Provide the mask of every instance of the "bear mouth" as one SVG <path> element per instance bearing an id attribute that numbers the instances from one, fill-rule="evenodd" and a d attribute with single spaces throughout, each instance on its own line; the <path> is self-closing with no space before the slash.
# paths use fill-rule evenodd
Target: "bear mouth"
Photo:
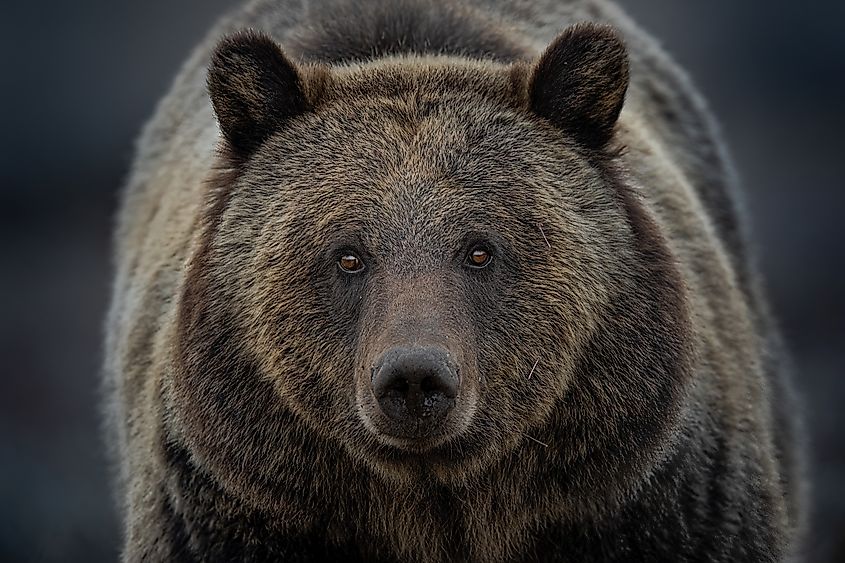
<path id="1" fill-rule="evenodd" d="M 421 436 L 398 436 L 382 433 L 377 434 L 378 441 L 386 446 L 406 452 L 413 455 L 424 455 L 446 444 L 452 436 L 446 432 L 440 432 Z"/>
<path id="2" fill-rule="evenodd" d="M 482 471 L 493 460 L 501 454 L 499 444 L 488 439 L 482 428 L 470 427 L 458 434 L 443 433 L 436 436 L 412 439 L 380 435 L 375 439 L 367 440 L 362 453 L 359 442 L 355 447 L 356 451 L 370 467 L 378 473 L 400 479 L 435 479 L 444 483 L 449 482 L 461 481 L 471 475 Z"/>
<path id="3" fill-rule="evenodd" d="M 453 443 L 466 433 L 474 417 L 477 406 L 476 394 L 461 388 L 454 396 L 442 398 L 453 406 L 445 413 L 428 414 L 423 407 L 420 415 L 407 420 L 398 420 L 386 413 L 383 406 L 393 400 L 389 397 L 379 402 L 369 388 L 359 389 L 356 403 L 357 417 L 364 427 L 366 432 L 382 447 L 417 456 L 431 455 L 439 449 L 444 448 L 450 449 Z"/>
<path id="4" fill-rule="evenodd" d="M 421 455 L 442 446 L 455 436 L 456 432 L 452 431 L 453 425 L 450 420 L 440 420 L 435 426 L 423 421 L 398 425 L 394 424 L 373 405 L 361 405 L 358 412 L 359 418 L 366 430 L 381 446 L 413 454 Z"/>

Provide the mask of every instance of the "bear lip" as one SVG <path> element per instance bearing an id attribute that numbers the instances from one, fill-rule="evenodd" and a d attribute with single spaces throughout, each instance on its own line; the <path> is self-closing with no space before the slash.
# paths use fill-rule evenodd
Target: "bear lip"
<path id="1" fill-rule="evenodd" d="M 441 446 L 448 441 L 451 436 L 447 433 L 440 433 L 436 435 L 429 435 L 421 437 L 404 437 L 380 433 L 379 437 L 382 444 L 413 454 L 424 454 L 433 450 Z"/>
<path id="2" fill-rule="evenodd" d="M 440 445 L 456 434 L 450 429 L 453 417 L 447 416 L 435 426 L 427 429 L 420 428 L 424 421 L 419 421 L 416 429 L 410 429 L 407 424 L 398 424 L 390 420 L 381 410 L 377 403 L 366 406 L 361 410 L 360 415 L 366 429 L 378 439 L 381 443 L 404 450 L 423 451 L 429 450 Z"/>
<path id="3" fill-rule="evenodd" d="M 360 389 L 358 400 L 358 417 L 369 434 L 375 438 L 380 445 L 406 453 L 420 455 L 432 452 L 464 434 L 469 427 L 477 406 L 473 393 L 467 394 L 464 389 L 459 389 L 455 399 L 455 407 L 442 422 L 426 433 L 418 433 L 410 434 L 403 432 L 382 413 L 374 396 L 366 389 Z"/>

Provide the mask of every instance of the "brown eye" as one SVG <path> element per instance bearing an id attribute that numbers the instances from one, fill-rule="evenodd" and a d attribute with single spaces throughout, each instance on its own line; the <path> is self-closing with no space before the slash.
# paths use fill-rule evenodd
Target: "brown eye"
<path id="1" fill-rule="evenodd" d="M 340 267 L 344 272 L 351 273 L 356 273 L 363 270 L 363 263 L 355 254 L 345 254 L 339 258 L 338 263 Z"/>
<path id="2" fill-rule="evenodd" d="M 492 261 L 492 257 L 487 249 L 483 247 L 477 247 L 470 251 L 468 258 L 468 265 L 475 268 L 484 268 Z"/>

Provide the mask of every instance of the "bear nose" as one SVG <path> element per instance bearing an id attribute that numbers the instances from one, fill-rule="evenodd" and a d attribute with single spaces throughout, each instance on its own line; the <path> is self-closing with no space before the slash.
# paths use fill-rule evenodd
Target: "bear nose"
<path id="1" fill-rule="evenodd" d="M 445 350 L 435 347 L 397 347 L 386 352 L 373 370 L 372 385 L 374 394 L 383 413 L 394 423 L 401 434 L 421 437 L 429 433 L 440 424 L 454 405 L 459 383 L 458 373 Z"/>

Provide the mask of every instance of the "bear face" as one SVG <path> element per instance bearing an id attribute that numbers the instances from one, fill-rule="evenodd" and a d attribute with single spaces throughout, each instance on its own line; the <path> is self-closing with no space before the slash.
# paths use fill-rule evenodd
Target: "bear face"
<path id="1" fill-rule="evenodd" d="M 611 139 L 628 81 L 623 47 L 607 27 L 581 26 L 564 33 L 537 63 L 498 64 L 445 58 L 391 59 L 347 68 L 295 67 L 268 38 L 244 33 L 219 46 L 208 80 L 224 140 L 220 166 L 211 184 L 208 209 L 178 309 L 177 355 L 167 403 L 170 416 L 195 457 L 234 491 L 264 507 L 291 471 L 291 452 L 308 450 L 322 472 L 340 466 L 335 449 L 390 479 L 407 480 L 426 475 L 444 483 L 465 482 L 513 453 L 527 439 L 541 444 L 551 424 L 561 464 L 572 468 L 573 496 L 607 473 L 630 489 L 658 459 L 675 430 L 688 380 L 688 322 L 683 288 L 666 247 L 616 165 Z"/>

